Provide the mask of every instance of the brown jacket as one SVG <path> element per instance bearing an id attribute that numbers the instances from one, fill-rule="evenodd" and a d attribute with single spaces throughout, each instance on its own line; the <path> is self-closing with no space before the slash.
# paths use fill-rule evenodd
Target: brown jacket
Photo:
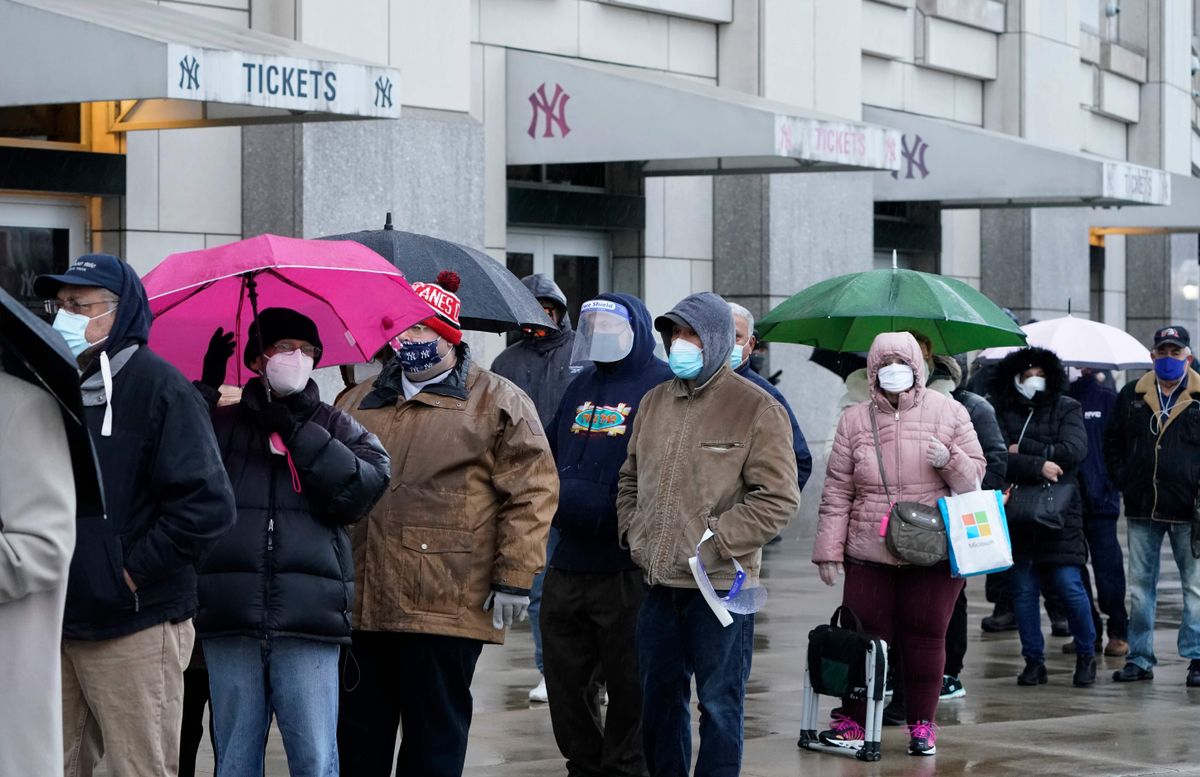
<path id="1" fill-rule="evenodd" d="M 723 366 L 707 383 L 695 389 L 678 379 L 656 386 L 643 399 L 628 443 L 628 457 L 619 475 L 618 528 L 648 584 L 684 588 L 696 588 L 688 563 L 706 528 L 714 530 L 716 549 L 723 560 L 736 557 L 747 572 L 749 586 L 757 581 L 762 546 L 775 537 L 797 512 L 800 498 L 789 418 L 781 405 L 757 386 Z M 708 574 L 717 586 L 733 579 L 733 563 L 708 565 Z"/>
<path id="2" fill-rule="evenodd" d="M 390 487 L 366 519 L 351 527 L 356 583 L 353 623 L 355 629 L 447 635 L 503 644 L 505 631 L 492 629 L 492 616 L 481 609 L 490 591 L 528 592 L 535 574 L 544 567 L 547 536 L 558 498 L 557 473 L 546 437 L 530 399 L 509 381 L 464 360 L 445 382 L 427 386 L 410 400 L 404 400 L 398 369 L 386 370 L 375 379 L 346 391 L 337 404 L 380 438 L 392 459 Z"/>

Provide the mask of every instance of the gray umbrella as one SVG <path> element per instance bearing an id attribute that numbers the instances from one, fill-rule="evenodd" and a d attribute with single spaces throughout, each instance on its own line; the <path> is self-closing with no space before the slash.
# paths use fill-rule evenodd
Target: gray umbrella
<path id="1" fill-rule="evenodd" d="M 394 230 L 389 212 L 384 228 L 323 237 L 322 239 L 355 241 L 377 252 L 403 272 L 410 283 L 433 282 L 441 270 L 452 270 L 460 276 L 461 284 L 457 293 L 462 303 L 460 321 L 463 329 L 492 332 L 503 332 L 527 326 L 549 329 L 556 329 L 539 302 L 520 280 L 503 265 L 483 252 L 464 245 L 420 234 Z"/>

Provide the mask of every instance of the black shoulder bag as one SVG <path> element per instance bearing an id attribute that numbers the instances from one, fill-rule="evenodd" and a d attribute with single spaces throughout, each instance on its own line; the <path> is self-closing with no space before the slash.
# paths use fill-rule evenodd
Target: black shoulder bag
<path id="1" fill-rule="evenodd" d="M 885 544 L 890 553 L 904 562 L 919 566 L 930 566 L 948 559 L 946 530 L 939 507 L 916 502 L 893 502 L 887 482 L 876 417 L 876 408 L 872 404 L 870 413 L 875 449 L 882 482 L 890 507 L 885 537 Z"/>
<path id="2" fill-rule="evenodd" d="M 1012 484 L 1005 508 L 1005 513 L 1010 524 L 1017 526 L 1028 526 L 1039 525 L 1051 530 L 1062 530 L 1065 526 L 1065 511 L 1078 492 L 1075 483 L 1051 482 L 1043 478 L 1040 484 Z M 1034 412 L 1032 408 L 1017 442 L 1018 450 Z"/>

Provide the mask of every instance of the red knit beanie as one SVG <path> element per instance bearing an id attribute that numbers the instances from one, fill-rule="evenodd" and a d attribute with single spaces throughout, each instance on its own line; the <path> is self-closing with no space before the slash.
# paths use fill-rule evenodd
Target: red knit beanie
<path id="1" fill-rule="evenodd" d="M 460 276 L 453 271 L 443 270 L 438 275 L 435 283 L 416 282 L 411 285 L 413 289 L 437 314 L 421 322 L 434 330 L 442 337 L 455 346 L 461 343 L 463 337 L 459 317 L 462 303 L 456 293 L 460 284 Z"/>

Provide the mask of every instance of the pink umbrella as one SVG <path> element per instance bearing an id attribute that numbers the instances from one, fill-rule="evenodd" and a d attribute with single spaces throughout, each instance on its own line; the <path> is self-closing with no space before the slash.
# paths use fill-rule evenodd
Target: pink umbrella
<path id="1" fill-rule="evenodd" d="M 324 347 L 319 366 L 367 362 L 390 339 L 432 314 L 430 307 L 415 294 L 401 272 L 373 251 L 353 241 L 305 240 L 266 234 L 210 249 L 172 254 L 143 278 L 154 317 L 149 346 L 192 379 L 199 378 L 211 335 L 219 327 L 235 333 L 237 348 L 226 375 L 226 383 L 241 386 L 254 375 L 244 367 L 242 356 L 250 323 L 258 310 L 273 307 L 292 308 L 315 321 Z"/>

